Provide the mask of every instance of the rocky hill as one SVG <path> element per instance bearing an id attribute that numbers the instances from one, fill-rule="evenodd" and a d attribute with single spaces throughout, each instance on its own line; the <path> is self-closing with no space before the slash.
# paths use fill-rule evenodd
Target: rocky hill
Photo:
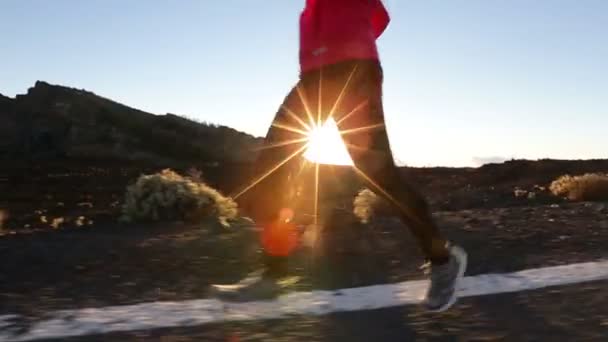
<path id="1" fill-rule="evenodd" d="M 25 93 L 13 99 L 0 95 L 0 158 L 23 159 L 54 159 L 61 158 L 112 159 L 169 163 L 217 163 L 248 162 L 252 156 L 251 150 L 260 143 L 260 139 L 224 126 L 199 123 L 174 114 L 156 115 L 134 109 L 87 91 L 54 85 L 39 81 Z"/>

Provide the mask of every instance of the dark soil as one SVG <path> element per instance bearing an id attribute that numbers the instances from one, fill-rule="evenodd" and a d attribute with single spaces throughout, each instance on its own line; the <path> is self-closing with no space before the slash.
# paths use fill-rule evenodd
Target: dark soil
<path id="1" fill-rule="evenodd" d="M 240 222 L 227 229 L 212 223 L 190 224 L 177 222 L 148 225 L 120 225 L 116 221 L 125 186 L 140 174 L 156 171 L 153 167 L 114 165 L 73 164 L 13 166 L 0 169 L 2 192 L 0 207 L 10 215 L 0 237 L 0 314 L 20 314 L 34 319 L 51 310 L 126 304 L 163 300 L 180 300 L 206 297 L 207 284 L 234 281 L 260 266 L 256 232 Z M 603 340 L 608 322 L 608 298 L 603 290 L 607 282 L 596 282 L 521 293 L 466 299 L 448 313 L 434 316 L 414 307 L 398 308 L 314 317 L 301 317 L 269 322 L 234 323 L 192 328 L 178 328 L 80 338 L 87 340 L 225 341 L 233 335 L 244 341 L 343 341 L 373 341 L 433 340 L 444 341 L 496 340 L 521 341 L 544 340 L 558 341 Z M 539 176 L 522 177 L 488 185 L 486 179 L 498 171 L 452 170 L 439 170 L 435 178 L 429 177 L 430 170 L 405 170 L 421 183 L 436 209 L 441 209 L 446 198 L 455 206 L 435 213 L 446 235 L 466 248 L 471 259 L 467 275 L 504 272 L 608 258 L 608 203 L 568 203 L 547 194 L 533 199 L 514 197 L 514 186 L 533 190 Z M 348 209 L 335 211 L 327 218 L 320 242 L 314 249 L 303 248 L 291 259 L 290 272 L 301 279 L 292 290 L 329 289 L 419 279 L 423 276 L 418 268 L 423 261 L 420 252 L 406 228 L 391 218 L 378 218 L 368 225 L 358 224 Z M 53 227 L 48 223 L 63 217 L 63 222 Z M 85 217 L 82 225 L 75 224 L 79 216 Z"/>

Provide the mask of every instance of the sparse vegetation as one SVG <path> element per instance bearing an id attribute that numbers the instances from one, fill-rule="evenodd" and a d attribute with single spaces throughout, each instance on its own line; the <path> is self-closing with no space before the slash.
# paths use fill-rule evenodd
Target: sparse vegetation
<path id="1" fill-rule="evenodd" d="M 526 198 L 530 200 L 531 200 L 535 199 L 537 195 L 535 191 L 530 191 L 518 188 L 515 188 L 513 192 L 515 197 L 518 198 Z"/>
<path id="2" fill-rule="evenodd" d="M 594 173 L 588 173 L 581 175 L 574 176 L 568 175 L 563 175 L 552 182 L 549 188 L 554 195 L 567 198 L 574 201 L 597 201 L 608 200 L 608 174 Z"/>
<path id="3" fill-rule="evenodd" d="M 124 204 L 122 208 L 123 220 L 127 222 L 170 220 L 184 220 L 193 222 L 209 218 L 214 218 L 224 225 L 227 225 L 229 220 L 236 218 L 237 214 L 237 204 L 230 198 L 224 196 L 216 190 L 203 183 L 184 177 L 169 169 L 165 169 L 159 173 L 148 175 L 143 175 L 132 185 L 127 188 Z"/>
<path id="4" fill-rule="evenodd" d="M 518 198 L 524 197 L 527 196 L 528 192 L 528 191 L 517 188 L 514 191 L 514 196 Z"/>

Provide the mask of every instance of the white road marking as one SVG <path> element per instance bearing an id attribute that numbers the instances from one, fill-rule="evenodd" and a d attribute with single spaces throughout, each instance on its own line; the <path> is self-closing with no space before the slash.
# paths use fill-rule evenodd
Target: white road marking
<path id="1" fill-rule="evenodd" d="M 153 302 L 134 305 L 116 306 L 50 312 L 47 318 L 34 322 L 23 332 L 16 334 L 12 329 L 13 323 L 21 318 L 14 315 L 0 315 L 0 341 L 26 341 L 39 339 L 58 338 L 115 332 L 186 326 L 193 326 L 231 321 L 259 320 L 285 318 L 294 315 L 322 315 L 334 312 L 366 310 L 416 304 L 420 303 L 429 282 L 424 280 L 328 291 L 296 292 L 282 296 L 275 300 L 243 303 L 226 303 L 210 299 L 189 300 L 177 302 Z M 466 297 L 531 290 L 547 287 L 608 279 L 608 261 L 591 262 L 533 269 L 507 274 L 486 274 L 464 278 L 459 286 L 459 297 Z"/>

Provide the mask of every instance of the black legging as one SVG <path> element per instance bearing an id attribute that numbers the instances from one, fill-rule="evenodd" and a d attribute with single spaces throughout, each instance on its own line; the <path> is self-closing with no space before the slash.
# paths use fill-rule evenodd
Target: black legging
<path id="1" fill-rule="evenodd" d="M 273 169 L 276 165 L 290 156 L 301 152 L 304 143 L 302 134 L 288 128 L 303 127 L 302 123 L 310 123 L 310 117 L 323 123 L 330 114 L 335 119 L 358 173 L 373 191 L 387 200 L 397 209 L 402 220 L 416 237 L 427 259 L 443 263 L 448 255 L 444 240 L 432 219 L 427 203 L 423 196 L 402 178 L 394 162 L 385 125 L 382 103 L 382 69 L 379 62 L 370 60 L 355 60 L 326 66 L 321 69 L 302 74 L 298 83 L 287 96 L 275 117 L 266 137 L 265 144 L 266 148 L 261 151 L 254 166 L 254 173 L 258 178 Z M 282 193 L 281 189 L 288 189 L 290 167 L 284 164 L 249 191 L 247 198 L 245 208 L 256 222 L 262 223 L 275 220 L 277 215 L 285 200 L 276 196 Z"/>

